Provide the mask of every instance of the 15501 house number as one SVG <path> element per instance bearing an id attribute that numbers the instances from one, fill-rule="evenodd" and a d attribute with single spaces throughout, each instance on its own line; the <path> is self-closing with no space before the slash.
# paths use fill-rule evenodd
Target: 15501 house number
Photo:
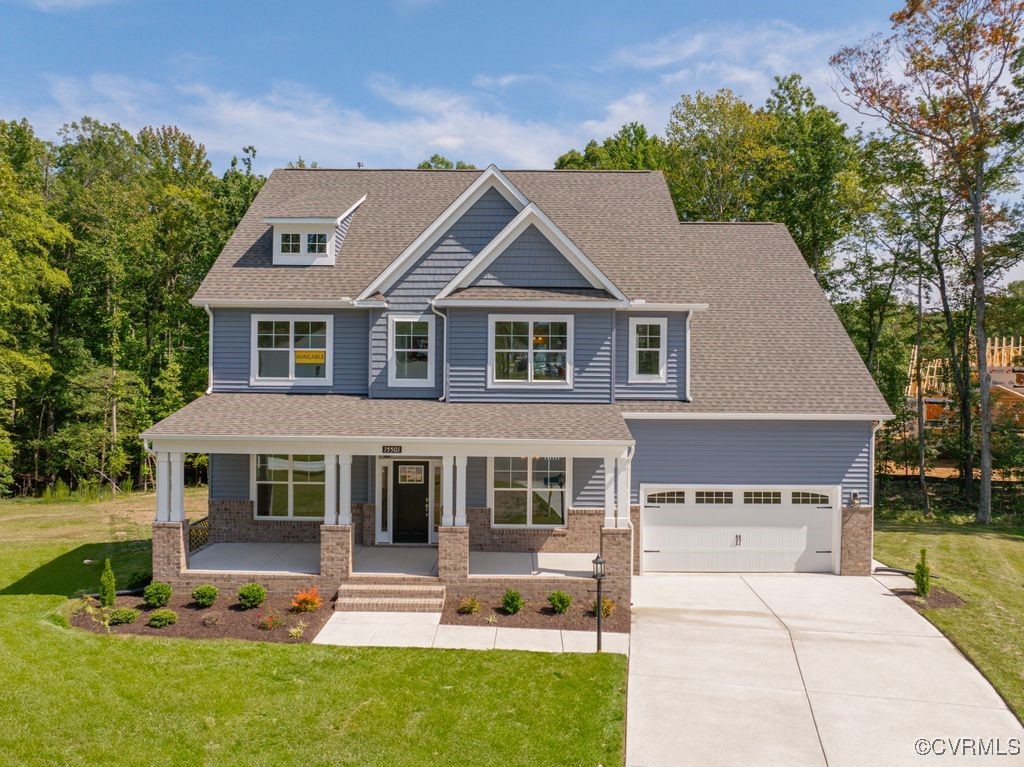
<path id="1" fill-rule="evenodd" d="M 391 454 L 402 454 L 402 447 L 399 445 L 382 445 L 382 454 L 386 455 Z"/>

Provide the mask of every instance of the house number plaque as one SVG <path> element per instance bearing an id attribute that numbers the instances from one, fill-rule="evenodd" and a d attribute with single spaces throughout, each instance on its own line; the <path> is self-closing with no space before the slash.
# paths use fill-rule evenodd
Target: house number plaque
<path id="1" fill-rule="evenodd" d="M 382 445 L 382 454 L 388 455 L 389 454 L 402 454 L 402 445 Z"/>

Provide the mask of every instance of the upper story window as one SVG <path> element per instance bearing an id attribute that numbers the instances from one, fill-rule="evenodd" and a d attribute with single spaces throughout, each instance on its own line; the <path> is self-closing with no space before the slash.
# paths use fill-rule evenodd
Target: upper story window
<path id="1" fill-rule="evenodd" d="M 489 320 L 489 387 L 521 386 L 561 388 L 571 387 L 573 368 L 573 318 L 569 316 L 548 316 L 490 315 Z"/>
<path id="2" fill-rule="evenodd" d="M 411 316 L 389 315 L 389 357 L 388 380 L 389 386 L 424 387 L 434 387 L 434 317 L 429 315 L 425 316 Z"/>
<path id="3" fill-rule="evenodd" d="M 300 250 L 301 235 L 297 233 L 286 232 L 280 234 L 280 252 L 284 254 L 298 254 Z"/>
<path id="4" fill-rule="evenodd" d="M 274 315 L 252 315 L 251 385 L 330 385 L 332 381 L 332 364 L 333 318 L 329 315 L 306 315 L 296 316 Z"/>
<path id="5" fill-rule="evenodd" d="M 323 254 L 327 253 L 327 233 L 310 233 L 306 235 L 306 254 Z"/>
<path id="6" fill-rule="evenodd" d="M 561 457 L 536 457 L 530 458 L 494 457 L 491 475 L 492 507 L 492 525 L 497 526 L 564 526 L 567 505 L 566 496 L 568 459 Z"/>
<path id="7" fill-rule="evenodd" d="M 628 379 L 630 383 L 665 383 L 667 379 L 666 372 L 667 350 L 667 318 L 631 317 L 629 321 L 629 360 Z"/>

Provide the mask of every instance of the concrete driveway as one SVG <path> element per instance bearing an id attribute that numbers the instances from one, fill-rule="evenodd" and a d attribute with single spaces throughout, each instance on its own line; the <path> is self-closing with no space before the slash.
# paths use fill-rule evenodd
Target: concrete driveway
<path id="1" fill-rule="evenodd" d="M 1012 750 L 1014 737 L 1024 748 L 1024 730 L 981 674 L 935 628 L 873 578 L 838 577 L 827 575 L 647 575 L 633 579 L 633 610 L 627 720 L 627 767 L 695 766 L 876 767 L 971 764 L 1023 765 L 1024 756 L 951 756 L 958 739 L 998 739 L 1004 750 Z M 915 752 L 916 742 L 923 738 L 946 754 L 921 756 Z"/>

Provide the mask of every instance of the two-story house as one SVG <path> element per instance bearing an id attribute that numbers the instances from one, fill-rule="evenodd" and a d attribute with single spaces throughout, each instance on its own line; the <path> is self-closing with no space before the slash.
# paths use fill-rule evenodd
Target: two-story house
<path id="1" fill-rule="evenodd" d="M 865 574 L 870 566 L 874 432 L 890 411 L 783 225 L 679 222 L 660 172 L 500 171 L 492 166 L 482 171 L 285 169 L 274 171 L 192 299 L 210 315 L 209 391 L 144 434 L 157 459 L 157 514 L 154 529 L 154 575 L 175 582 L 260 580 L 285 584 L 317 577 L 329 589 L 354 580 L 378 584 L 387 575 L 470 593 L 522 578 L 544 589 L 558 577 L 582 590 L 590 558 L 603 550 L 612 587 L 628 603 L 628 574 L 658 571 L 812 571 Z M 209 517 L 190 527 L 183 512 L 183 455 L 209 454 Z"/>

